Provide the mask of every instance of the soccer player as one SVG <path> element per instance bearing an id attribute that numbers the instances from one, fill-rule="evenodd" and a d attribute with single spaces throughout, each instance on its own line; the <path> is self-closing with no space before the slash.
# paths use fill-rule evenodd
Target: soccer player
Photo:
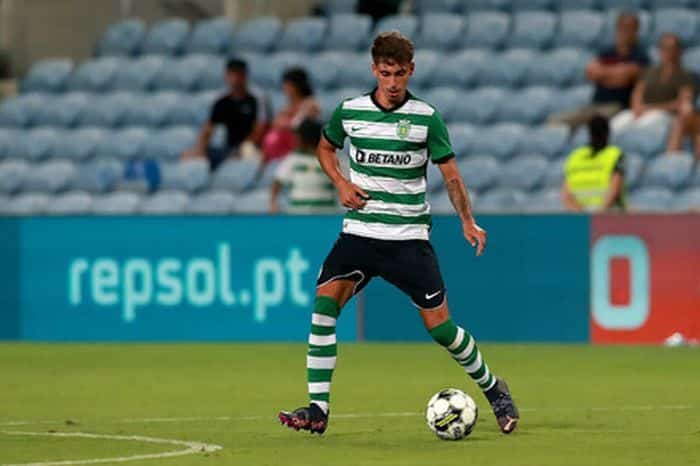
<path id="1" fill-rule="evenodd" d="M 341 203 L 349 209 L 344 219 L 342 232 L 325 261 L 318 279 L 309 340 L 307 363 L 309 406 L 279 413 L 279 419 L 286 426 L 322 434 L 328 426 L 330 385 L 337 354 L 335 327 L 340 311 L 350 298 L 376 276 L 382 277 L 410 296 L 419 310 L 426 328 L 435 341 L 446 349 L 483 391 L 492 408 L 502 433 L 511 433 L 518 423 L 519 414 L 505 382 L 491 373 L 472 336 L 451 320 L 445 290 L 436 255 L 429 241 L 430 218 L 426 197 L 426 163 L 438 163 L 452 203 L 461 220 L 464 237 L 481 256 L 486 244 L 486 233 L 474 220 L 467 190 L 458 170 L 444 122 L 433 106 L 413 96 L 406 88 L 414 70 L 412 41 L 398 32 L 386 32 L 376 36 L 372 48 L 372 71 L 377 80 L 377 87 L 370 93 L 345 100 L 336 108 L 324 130 L 317 152 L 320 164 L 337 189 Z M 350 138 L 350 181 L 339 170 L 335 151 L 342 148 L 346 137 Z"/>

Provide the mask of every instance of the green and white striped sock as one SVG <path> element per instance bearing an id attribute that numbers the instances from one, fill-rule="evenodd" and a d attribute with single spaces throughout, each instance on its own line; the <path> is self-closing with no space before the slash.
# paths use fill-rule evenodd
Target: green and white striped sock
<path id="1" fill-rule="evenodd" d="M 474 339 L 469 333 L 449 319 L 449 320 L 428 331 L 434 340 L 442 346 L 448 349 L 452 356 L 465 370 L 484 392 L 493 387 L 496 383 L 496 379 L 490 371 L 479 350 Z"/>
<path id="2" fill-rule="evenodd" d="M 328 414 L 330 387 L 333 371 L 335 369 L 337 352 L 336 333 L 336 320 L 339 314 L 339 305 L 334 299 L 324 296 L 318 296 L 315 301 L 309 338 L 309 344 L 307 356 L 307 376 L 310 401 L 320 407 L 324 412 Z"/>

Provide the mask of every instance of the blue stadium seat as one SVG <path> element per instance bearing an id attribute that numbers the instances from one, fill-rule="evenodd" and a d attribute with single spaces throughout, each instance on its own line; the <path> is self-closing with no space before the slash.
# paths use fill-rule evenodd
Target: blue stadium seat
<path id="1" fill-rule="evenodd" d="M 495 186 L 498 181 L 500 171 L 503 169 L 496 159 L 490 156 L 485 156 L 475 155 L 464 158 L 458 162 L 459 170 L 469 188 L 478 192 L 482 192 Z"/>
<path id="2" fill-rule="evenodd" d="M 282 32 L 282 23 L 277 17 L 263 16 L 242 23 L 236 30 L 234 34 L 233 44 L 233 48 L 237 51 L 261 52 L 262 53 L 270 51 L 277 44 Z"/>
<path id="3" fill-rule="evenodd" d="M 561 199 L 560 189 L 552 188 L 545 188 L 545 189 L 535 192 L 528 196 L 523 207 L 526 212 L 535 213 L 560 213 L 565 211 L 565 209 Z"/>
<path id="4" fill-rule="evenodd" d="M 204 192 L 191 198 L 186 207 L 187 214 L 208 215 L 227 215 L 232 213 L 237 198 L 230 192 L 218 190 L 214 190 Z"/>
<path id="5" fill-rule="evenodd" d="M 228 160 L 220 165 L 212 178 L 211 188 L 216 189 L 237 192 L 241 192 L 252 186 L 259 167 L 259 163 L 249 160 Z"/>
<path id="6" fill-rule="evenodd" d="M 450 87 L 434 87 L 425 92 L 424 97 L 429 102 L 437 109 L 443 120 L 449 123 L 453 118 L 453 110 L 459 103 L 459 98 L 461 94 L 461 90 Z"/>
<path id="7" fill-rule="evenodd" d="M 258 189 L 246 192 L 238 196 L 234 205 L 234 212 L 239 213 L 266 213 L 268 210 L 270 193 L 268 189 Z"/>
<path id="8" fill-rule="evenodd" d="M 283 73 L 288 69 L 292 67 L 299 67 L 306 68 L 307 64 L 310 60 L 308 55 L 302 53 L 286 51 L 273 54 L 268 56 L 268 60 L 266 65 L 266 69 L 262 74 L 258 74 L 259 79 L 254 79 L 255 83 L 265 87 L 279 88 L 281 86 Z M 261 72 L 264 70 L 258 70 Z"/>
<path id="9" fill-rule="evenodd" d="M 500 174 L 499 183 L 501 187 L 509 188 L 513 188 L 524 191 L 532 191 L 541 186 L 544 180 L 548 163 L 544 157 L 537 155 L 526 155 L 517 157 L 505 164 Z"/>
<path id="10" fill-rule="evenodd" d="M 513 14 L 514 20 L 512 33 L 509 37 L 509 43 L 511 47 L 544 48 L 548 47 L 554 38 L 557 27 L 557 18 L 553 13 L 544 11 L 527 11 Z"/>
<path id="11" fill-rule="evenodd" d="M 624 154 L 625 167 L 624 165 L 625 174 L 624 172 L 625 183 L 628 189 L 636 189 L 641 182 L 645 166 L 645 160 L 637 154 L 631 153 L 629 154 Z"/>
<path id="12" fill-rule="evenodd" d="M 3 210 L 2 214 L 24 216 L 44 214 L 49 201 L 49 196 L 44 193 L 22 193 L 9 199 L 7 203 L 3 206 Z"/>
<path id="13" fill-rule="evenodd" d="M 429 194 L 427 199 L 430 205 L 431 214 L 436 215 L 449 215 L 454 214 L 454 209 L 449 198 L 448 192 L 444 189 Z M 471 198 L 472 203 L 475 201 Z"/>
<path id="14" fill-rule="evenodd" d="M 165 124 L 176 126 L 186 126 L 199 127 L 208 119 L 214 99 L 205 92 L 200 94 L 180 94 L 171 111 Z"/>
<path id="15" fill-rule="evenodd" d="M 371 72 L 371 58 L 364 54 L 349 54 L 347 59 L 339 76 L 338 86 L 343 87 L 359 87 L 368 89 L 372 89 L 376 85 L 376 81 Z M 423 66 L 417 62 L 416 69 Z"/>
<path id="16" fill-rule="evenodd" d="M 432 79 L 434 75 L 438 74 L 438 69 L 439 65 L 442 61 L 440 53 L 430 50 L 422 49 L 417 51 L 414 56 L 415 68 L 414 74 L 412 78 L 412 84 L 419 88 L 432 87 Z"/>
<path id="17" fill-rule="evenodd" d="M 376 25 L 372 36 L 376 36 L 381 32 L 397 30 L 406 36 L 413 39 L 417 37 L 418 25 L 418 20 L 416 16 L 410 15 L 390 15 L 379 20 Z"/>
<path id="18" fill-rule="evenodd" d="M 675 8 L 694 8 L 698 6 L 698 0 L 649 0 L 650 5 L 650 9 Z"/>
<path id="19" fill-rule="evenodd" d="M 273 115 L 277 115 L 287 104 L 288 100 L 286 96 L 283 92 L 279 91 L 272 91 L 269 96 L 269 101 L 272 112 Z M 336 94 L 335 92 L 330 92 L 333 96 L 333 101 L 335 102 L 330 110 L 331 113 L 337 104 L 338 104 Z M 327 121 L 327 119 L 322 119 L 322 121 Z M 330 118 L 330 113 L 328 115 Z"/>
<path id="20" fill-rule="evenodd" d="M 325 10 L 327 14 L 332 15 L 336 14 L 353 13 L 356 11 L 358 4 L 358 0 L 328 0 L 325 2 Z"/>
<path id="21" fill-rule="evenodd" d="M 67 131 L 60 133 L 53 147 L 53 158 L 60 158 L 69 159 L 77 162 L 81 162 L 91 158 L 96 154 L 97 148 L 101 141 L 106 137 L 107 133 L 104 129 L 91 127 L 84 127 L 73 131 Z"/>
<path id="22" fill-rule="evenodd" d="M 579 86 L 576 86 L 563 90 L 552 104 L 552 113 L 573 110 L 590 104 L 593 94 L 593 87 L 590 85 L 583 85 Z"/>
<path id="23" fill-rule="evenodd" d="M 139 94 L 134 94 L 126 92 L 117 92 L 100 97 L 96 97 L 94 103 L 84 108 L 80 116 L 79 125 L 109 128 L 117 127 L 125 123 L 128 114 L 131 110 L 144 97 Z"/>
<path id="24" fill-rule="evenodd" d="M 458 13 L 462 11 L 462 2 L 459 0 L 414 0 L 413 5 L 415 10 L 418 14 L 435 13 Z"/>
<path id="25" fill-rule="evenodd" d="M 54 128 L 44 127 L 37 127 L 37 128 L 27 131 L 17 143 L 15 147 L 18 156 L 26 159 L 30 161 L 35 162 L 48 158 L 53 153 L 55 144 L 59 137 L 59 131 Z"/>
<path id="26" fill-rule="evenodd" d="M 693 211 L 697 212 L 700 211 L 700 188 L 692 188 L 683 192 L 676 196 L 673 202 L 673 206 L 674 210 L 679 211 Z"/>
<path id="27" fill-rule="evenodd" d="M 149 56 L 144 56 L 127 62 L 117 70 L 110 89 L 115 91 L 146 92 L 153 90 L 155 87 L 157 77 L 166 63 L 166 59 L 162 56 L 153 55 Z"/>
<path id="28" fill-rule="evenodd" d="M 466 32 L 463 36 L 462 44 L 466 47 L 481 47 L 497 49 L 503 45 L 509 35 L 511 28 L 511 17 L 504 13 L 488 11 L 486 12 L 476 12 L 468 15 L 466 22 Z"/>
<path id="29" fill-rule="evenodd" d="M 72 162 L 66 161 L 48 161 L 48 162 L 36 165 L 32 169 L 27 172 L 22 185 L 24 191 L 55 193 L 67 189 L 71 184 L 77 173 L 76 168 Z"/>
<path id="30" fill-rule="evenodd" d="M 0 162 L 0 193 L 5 194 L 12 194 L 16 192 L 20 189 L 27 174 L 31 169 L 30 164 L 23 160 L 15 159 Z"/>
<path id="31" fill-rule="evenodd" d="M 334 88 L 338 85 L 340 73 L 345 63 L 344 58 L 348 57 L 346 53 L 330 52 L 326 52 L 317 56 L 314 60 L 310 60 L 307 66 L 307 71 L 310 77 L 313 86 L 315 90 L 322 90 Z"/>
<path id="32" fill-rule="evenodd" d="M 125 116 L 125 125 L 134 126 L 139 126 L 158 127 L 164 125 L 167 121 L 177 103 L 180 94 L 172 92 L 163 92 L 155 94 L 147 95 L 133 103 Z"/>
<path id="33" fill-rule="evenodd" d="M 175 127 L 170 127 L 157 131 L 153 132 L 151 137 L 146 142 L 144 148 L 144 155 L 148 158 L 158 159 L 164 161 L 174 161 L 180 158 L 184 150 L 192 147 L 196 143 L 198 134 L 196 130 L 189 126 L 177 126 Z"/>
<path id="34" fill-rule="evenodd" d="M 696 11 L 689 9 L 674 8 L 670 9 L 664 9 L 656 11 L 653 16 L 653 30 L 651 39 L 655 45 L 663 33 L 672 32 L 680 37 L 681 41 L 685 44 L 694 44 L 697 38 L 700 20 Z"/>
<path id="35" fill-rule="evenodd" d="M 435 73 L 431 80 L 432 84 L 436 86 L 450 86 L 466 88 L 475 84 L 481 72 L 481 68 L 486 61 L 490 59 L 490 51 L 483 49 L 464 49 L 448 56 L 441 65 L 439 73 Z"/>
<path id="36" fill-rule="evenodd" d="M 200 191 L 208 185 L 210 168 L 207 160 L 185 160 L 177 163 L 161 164 L 161 189 L 170 189 L 179 190 L 187 192 L 195 192 Z"/>
<path id="37" fill-rule="evenodd" d="M 611 47 L 615 45 L 615 35 L 617 19 L 621 10 L 626 10 L 625 8 L 617 9 L 604 9 L 606 17 L 603 35 L 601 41 L 601 45 Z M 650 39 L 652 20 L 651 15 L 646 11 L 637 10 L 633 8 L 632 10 L 636 11 L 639 21 L 639 41 L 641 45 L 645 45 L 649 43 Z M 611 0 L 603 0 L 607 2 Z"/>
<path id="38" fill-rule="evenodd" d="M 462 158 L 470 153 L 473 140 L 476 136 L 477 130 L 471 125 L 462 123 L 460 124 L 451 124 L 448 126 L 448 130 L 453 150 L 456 156 Z"/>
<path id="39" fill-rule="evenodd" d="M 89 193 L 81 191 L 72 191 L 50 198 L 47 206 L 46 207 L 46 213 L 52 215 L 84 215 L 91 212 L 92 202 L 92 197 Z"/>
<path id="40" fill-rule="evenodd" d="M 117 57 L 104 57 L 86 61 L 81 64 L 70 78 L 68 84 L 70 90 L 90 92 L 104 92 L 110 88 L 118 70 L 127 63 L 124 59 Z"/>
<path id="41" fill-rule="evenodd" d="M 664 151 L 666 143 L 668 128 L 662 125 L 645 128 L 631 127 L 617 134 L 613 134 L 613 142 L 620 146 L 625 153 L 637 153 L 648 159 L 654 157 Z"/>
<path id="42" fill-rule="evenodd" d="M 561 14 L 557 36 L 555 40 L 557 46 L 587 48 L 595 48 L 599 43 L 603 34 L 605 23 L 605 17 L 600 13 L 592 11 L 566 11 Z"/>
<path id="43" fill-rule="evenodd" d="M 700 74 L 700 47 L 696 46 L 685 50 L 683 54 L 683 63 L 686 68 L 691 71 L 697 75 Z"/>
<path id="44" fill-rule="evenodd" d="M 370 17 L 365 15 L 347 14 L 337 14 L 330 17 L 328 28 L 328 34 L 324 43 L 324 48 L 332 50 L 345 50 L 356 51 L 367 47 L 372 27 L 372 22 Z"/>
<path id="45" fill-rule="evenodd" d="M 302 52 L 312 52 L 320 49 L 324 41 L 327 32 L 328 22 L 326 19 L 318 17 L 303 17 L 305 18 L 294 19 L 288 22 L 283 33 L 278 45 L 278 50 Z"/>
<path id="46" fill-rule="evenodd" d="M 214 55 L 200 55 L 201 59 L 205 64 L 204 69 L 199 73 L 197 82 L 195 86 L 199 91 L 213 90 L 222 91 L 228 87 L 225 80 L 225 61 L 222 57 Z M 196 55 L 191 55 L 192 57 Z"/>
<path id="47" fill-rule="evenodd" d="M 531 128 L 528 132 L 528 136 L 522 140 L 521 149 L 522 153 L 539 154 L 551 160 L 567 155 L 566 153 L 569 134 L 569 128 L 565 126 L 555 126 L 548 125 Z"/>
<path id="48" fill-rule="evenodd" d="M 523 89 L 515 94 L 510 98 L 503 101 L 499 110 L 498 117 L 500 121 L 513 122 L 529 125 L 541 124 L 550 113 L 551 103 L 556 97 L 556 93 L 552 91 L 549 87 L 537 86 Z"/>
<path id="49" fill-rule="evenodd" d="M 510 49 L 485 61 L 479 75 L 479 80 L 483 85 L 494 86 L 507 86 L 514 87 L 520 85 L 524 80 L 526 72 L 535 56 L 535 52 L 528 49 Z"/>
<path id="50" fill-rule="evenodd" d="M 319 102 L 321 110 L 320 120 L 324 121 L 328 121 L 328 120 L 339 103 L 337 99 L 337 95 L 335 91 L 320 91 L 316 96 Z M 275 107 L 275 101 L 279 98 L 274 95 L 272 97 L 272 102 L 273 110 Z"/>
<path id="51" fill-rule="evenodd" d="M 478 212 L 491 212 L 495 213 L 508 212 L 516 212 L 521 210 L 526 204 L 527 197 L 522 191 L 509 188 L 496 188 L 481 194 L 476 202 L 474 202 L 474 209 Z"/>
<path id="52" fill-rule="evenodd" d="M 62 92 L 65 88 L 71 73 L 72 73 L 74 65 L 72 59 L 49 59 L 39 61 L 33 64 L 27 75 L 23 80 L 21 86 L 23 92 L 42 92 L 51 93 Z"/>
<path id="53" fill-rule="evenodd" d="M 122 163 L 115 159 L 109 158 L 100 158 L 79 165 L 77 174 L 72 184 L 72 188 L 85 191 L 92 193 L 103 193 L 113 189 L 121 178 L 124 170 Z"/>
<path id="54" fill-rule="evenodd" d="M 0 126 L 20 128 L 32 126 L 36 118 L 46 107 L 47 103 L 51 102 L 54 97 L 46 94 L 30 93 L 32 94 L 24 94 L 14 97 L 9 97 L 3 100 L 0 106 Z"/>
<path id="55" fill-rule="evenodd" d="M 593 10 L 599 8 L 599 0 L 558 0 L 555 6 L 559 8 L 562 12 L 564 11 L 587 10 Z"/>
<path id="56" fill-rule="evenodd" d="M 628 197 L 628 203 L 632 211 L 661 212 L 666 212 L 671 208 L 674 196 L 670 190 L 665 188 L 658 188 L 642 188 L 631 193 Z"/>
<path id="57" fill-rule="evenodd" d="M 521 141 L 527 133 L 525 128 L 521 125 L 504 123 L 485 128 L 479 132 L 479 137 L 473 139 L 471 146 L 471 152 L 475 153 L 491 155 L 502 161 L 510 158 L 519 150 Z"/>
<path id="58" fill-rule="evenodd" d="M 583 49 L 561 48 L 534 57 L 526 72 L 526 81 L 531 85 L 564 86 L 578 84 L 585 82 L 585 69 L 591 58 L 593 58 L 592 54 Z"/>
<path id="59" fill-rule="evenodd" d="M 467 12 L 476 11 L 508 11 L 511 9 L 513 0 L 470 0 Z"/>
<path id="60" fill-rule="evenodd" d="M 474 124 L 483 125 L 494 121 L 502 104 L 507 100 L 510 95 L 504 89 L 496 87 L 482 87 L 470 92 L 463 93 L 460 97 L 458 104 L 453 109 L 452 116 L 453 120 L 467 122 Z"/>
<path id="61" fill-rule="evenodd" d="M 511 1 L 511 7 L 513 11 L 530 11 L 534 10 L 539 11 L 544 11 L 552 9 L 556 4 L 559 0 L 529 0 L 525 1 Z"/>
<path id="62" fill-rule="evenodd" d="M 180 92 L 191 92 L 200 89 L 200 81 L 208 69 L 216 70 L 218 76 L 223 75 L 223 61 L 215 56 L 195 55 L 187 55 L 180 59 L 176 59 L 168 60 L 162 67 L 156 78 L 156 86 L 158 90 L 162 90 Z"/>
<path id="63" fill-rule="evenodd" d="M 144 40 L 146 35 L 146 24 L 142 19 L 131 18 L 113 24 L 108 28 L 99 41 L 97 49 L 99 55 L 106 56 L 133 56 L 140 52 Z"/>
<path id="64" fill-rule="evenodd" d="M 564 168 L 568 157 L 566 156 L 549 163 L 543 181 L 545 186 L 552 188 L 560 188 L 564 180 Z"/>
<path id="65" fill-rule="evenodd" d="M 265 163 L 264 168 L 262 174 L 256 183 L 256 187 L 261 188 L 269 188 L 275 180 L 277 173 L 281 160 L 273 160 Z M 343 163 L 348 160 L 344 157 L 341 157 L 339 161 L 342 169 Z"/>
<path id="66" fill-rule="evenodd" d="M 18 140 L 22 136 L 22 131 L 12 128 L 0 128 L 0 159 L 14 156 L 14 149 Z"/>
<path id="67" fill-rule="evenodd" d="M 426 167 L 426 188 L 427 192 L 432 192 L 437 191 L 443 187 L 443 178 L 441 174 L 438 164 L 428 163 Z"/>
<path id="68" fill-rule="evenodd" d="M 647 0 L 601 0 L 601 6 L 603 9 L 634 10 L 638 10 L 643 8 L 647 6 Z"/>
<path id="69" fill-rule="evenodd" d="M 190 25 L 186 20 L 178 18 L 172 18 L 159 21 L 151 26 L 145 38 L 143 45 L 143 54 L 179 55 L 183 50 L 190 32 Z"/>
<path id="70" fill-rule="evenodd" d="M 99 157 L 113 157 L 125 161 L 143 157 L 145 144 L 147 140 L 151 137 L 151 133 L 147 129 L 140 127 L 127 127 L 127 128 L 109 133 L 97 146 L 96 155 Z"/>
<path id="71" fill-rule="evenodd" d="M 75 92 L 61 95 L 52 100 L 51 104 L 46 106 L 42 112 L 38 112 L 35 119 L 34 124 L 45 126 L 52 126 L 69 128 L 75 126 L 80 120 L 83 111 L 89 106 L 94 104 L 94 97 L 90 94 Z"/>
<path id="72" fill-rule="evenodd" d="M 646 169 L 643 181 L 644 187 L 663 188 L 677 190 L 684 188 L 691 179 L 694 160 L 692 154 L 681 152 L 663 154 L 650 161 Z"/>
<path id="73" fill-rule="evenodd" d="M 443 13 L 430 13 L 422 16 L 421 23 L 420 34 L 416 42 L 419 47 L 445 51 L 454 48 L 464 35 L 464 21 L 462 17 L 451 14 Z"/>
<path id="74" fill-rule="evenodd" d="M 234 27 L 233 23 L 228 17 L 216 17 L 216 18 L 201 20 L 196 23 L 185 45 L 184 52 L 187 54 L 214 54 L 223 55 L 227 54 L 233 41 Z"/>
<path id="75" fill-rule="evenodd" d="M 139 193 L 118 191 L 108 194 L 94 197 L 92 205 L 92 213 L 99 215 L 127 215 L 136 213 L 143 197 Z"/>

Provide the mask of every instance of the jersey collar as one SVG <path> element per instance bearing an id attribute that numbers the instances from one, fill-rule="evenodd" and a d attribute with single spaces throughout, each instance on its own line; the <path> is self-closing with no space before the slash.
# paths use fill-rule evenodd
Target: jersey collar
<path id="1" fill-rule="evenodd" d="M 389 108 L 382 106 L 376 98 L 375 95 L 378 89 L 376 86 L 370 93 L 371 101 L 372 99 L 373 104 L 383 112 L 393 112 L 402 107 L 412 96 L 408 90 L 407 90 L 404 98 L 401 102 L 394 106 Z"/>

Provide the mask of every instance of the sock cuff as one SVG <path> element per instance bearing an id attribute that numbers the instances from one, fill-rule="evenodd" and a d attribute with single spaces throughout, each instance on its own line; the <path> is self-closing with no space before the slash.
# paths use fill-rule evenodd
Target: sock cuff
<path id="1" fill-rule="evenodd" d="M 450 318 L 448 320 L 437 326 L 429 330 L 431 337 L 442 346 L 446 347 L 452 344 L 456 337 L 458 332 L 458 328 Z"/>
<path id="2" fill-rule="evenodd" d="M 340 312 L 340 307 L 338 302 L 334 299 L 330 297 L 326 296 L 317 296 L 315 300 L 313 312 L 316 313 L 328 316 L 333 318 L 337 318 Z"/>

